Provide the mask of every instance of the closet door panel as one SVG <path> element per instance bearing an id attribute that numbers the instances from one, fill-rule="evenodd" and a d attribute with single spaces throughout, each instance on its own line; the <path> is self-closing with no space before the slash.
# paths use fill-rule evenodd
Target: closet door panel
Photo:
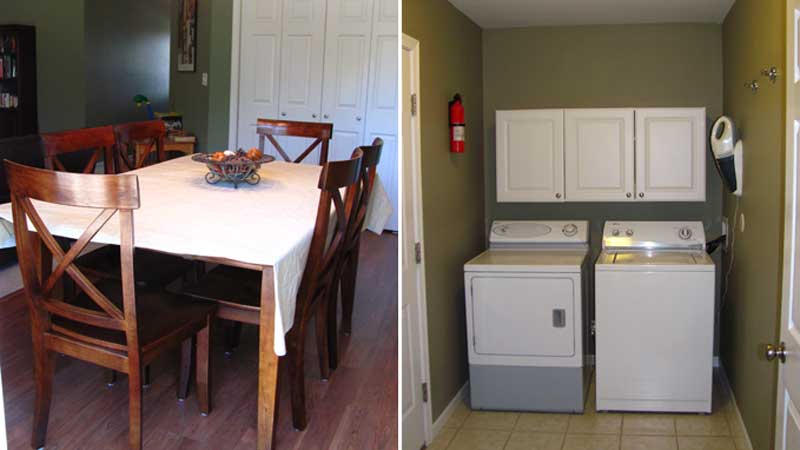
<path id="1" fill-rule="evenodd" d="M 367 97 L 366 130 L 366 143 L 371 143 L 375 137 L 381 137 L 384 141 L 381 161 L 377 170 L 392 203 L 394 211 L 387 225 L 387 229 L 398 230 L 399 191 L 397 173 L 399 165 L 397 140 L 398 97 L 398 53 L 399 49 L 398 30 L 398 0 L 375 0 L 369 64 L 369 85 Z"/>
<path id="2" fill-rule="evenodd" d="M 274 118 L 278 117 L 279 101 L 279 89 L 282 23 L 281 18 L 282 7 L 281 0 L 243 0 L 240 45 L 239 98 L 237 141 L 239 147 L 246 148 L 257 146 L 258 141 L 254 125 L 257 118 Z"/>
<path id="3" fill-rule="evenodd" d="M 319 121 L 322 87 L 325 22 L 325 0 L 284 0 L 283 37 L 281 64 L 280 103 L 280 118 L 296 121 Z"/>

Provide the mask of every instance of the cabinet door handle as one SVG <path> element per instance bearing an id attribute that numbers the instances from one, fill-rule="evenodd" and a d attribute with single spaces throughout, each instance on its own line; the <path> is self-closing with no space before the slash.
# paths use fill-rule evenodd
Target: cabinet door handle
<path id="1" fill-rule="evenodd" d="M 357 116 L 355 117 L 356 121 L 361 121 L 362 119 L 362 117 L 361 116 Z"/>
<path id="2" fill-rule="evenodd" d="M 644 198 L 644 195 L 646 195 L 642 192 L 641 192 L 638 194 L 640 198 Z"/>
<path id="3" fill-rule="evenodd" d="M 324 114 L 323 117 L 324 119 L 328 119 L 329 117 L 329 115 L 328 114 Z"/>
<path id="4" fill-rule="evenodd" d="M 555 196 L 558 199 L 562 198 L 561 197 L 561 193 L 556 193 Z"/>
<path id="5" fill-rule="evenodd" d="M 628 192 L 627 194 L 626 192 L 626 197 L 629 198 L 633 197 L 632 196 L 632 193 Z"/>
<path id="6" fill-rule="evenodd" d="M 281 112 L 281 116 L 285 117 L 287 114 L 286 112 Z"/>

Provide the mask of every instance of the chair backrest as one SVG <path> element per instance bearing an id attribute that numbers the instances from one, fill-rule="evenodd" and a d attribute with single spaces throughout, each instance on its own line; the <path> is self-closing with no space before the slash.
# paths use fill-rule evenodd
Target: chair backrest
<path id="1" fill-rule="evenodd" d="M 15 239 L 24 288 L 31 305 L 32 318 L 42 331 L 51 329 L 51 315 L 59 316 L 86 325 L 124 332 L 129 346 L 138 344 L 135 299 L 135 283 L 133 269 L 133 211 L 140 206 L 138 180 L 135 175 L 89 175 L 58 172 L 28 167 L 5 160 L 5 166 L 11 194 Z M 116 213 L 119 217 L 123 310 L 104 295 L 75 265 L 75 260 L 90 241 Z M 101 210 L 67 252 L 63 250 L 35 208 L 33 200 L 56 204 Z M 53 294 L 54 290 L 65 275 L 69 276 L 98 308 L 92 309 L 76 306 Z M 28 231 L 28 220 L 36 232 Z M 59 263 L 52 269 L 53 257 Z"/>
<path id="2" fill-rule="evenodd" d="M 94 173 L 96 164 L 102 156 L 104 163 L 104 170 L 106 174 L 114 174 L 112 150 L 115 144 L 114 132 L 111 126 L 95 127 L 52 133 L 46 133 L 41 135 L 44 145 L 45 153 L 44 160 L 46 169 L 68 172 Z"/>
<path id="3" fill-rule="evenodd" d="M 298 299 L 302 304 L 298 304 L 298 310 L 305 314 L 313 303 L 335 280 L 339 260 L 345 240 L 348 221 L 346 211 L 350 211 L 359 196 L 360 190 L 359 178 L 362 154 L 358 149 L 351 159 L 326 163 L 323 167 L 319 181 L 320 195 L 315 226 L 308 258 L 301 282 Z M 341 193 L 342 188 L 346 188 L 346 193 L 343 200 Z M 335 215 L 331 218 L 331 206 L 335 207 Z M 329 236 L 332 229 L 333 235 Z"/>
<path id="4" fill-rule="evenodd" d="M 377 169 L 381 157 L 384 141 L 380 138 L 375 138 L 372 144 L 368 146 L 361 146 L 354 150 L 353 156 L 360 150 L 363 154 L 360 175 L 360 190 L 359 195 L 353 205 L 353 209 L 347 212 L 350 218 L 345 247 L 345 252 L 358 251 L 358 239 L 363 228 L 370 199 L 376 177 Z"/>
<path id="5" fill-rule="evenodd" d="M 138 169 L 149 164 L 165 161 L 164 143 L 167 133 L 165 123 L 161 120 L 150 120 L 114 125 L 113 129 L 117 143 L 114 148 L 115 162 L 117 173 Z"/>
<path id="6" fill-rule="evenodd" d="M 39 135 L 28 135 L 28 136 L 0 139 L 0 161 L 5 159 L 29 166 L 42 168 L 44 166 L 42 141 Z M 9 202 L 10 198 L 4 167 L 0 164 L 0 204 Z"/>
<path id="7" fill-rule="evenodd" d="M 333 124 L 329 123 L 286 121 L 263 119 L 258 119 L 256 131 L 259 136 L 259 150 L 265 152 L 265 139 L 269 141 L 283 158 L 288 162 L 300 163 L 307 156 L 319 145 L 320 147 L 320 155 L 319 164 L 322 165 L 326 163 L 328 159 L 329 142 L 332 137 L 333 129 Z M 308 138 L 314 140 L 294 161 L 285 151 L 277 141 L 274 136 L 287 136 Z"/>

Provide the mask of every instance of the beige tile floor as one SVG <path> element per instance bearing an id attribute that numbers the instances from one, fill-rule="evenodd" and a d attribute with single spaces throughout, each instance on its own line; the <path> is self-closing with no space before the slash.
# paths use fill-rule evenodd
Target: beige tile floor
<path id="1" fill-rule="evenodd" d="M 735 407 L 729 396 L 729 388 L 716 372 L 714 379 L 713 410 L 712 415 L 680 414 L 601 413 L 595 410 L 594 385 L 591 386 L 585 414 L 560 414 L 472 411 L 466 403 L 460 404 L 427 450 L 748 450 L 746 439 L 737 419 Z"/>

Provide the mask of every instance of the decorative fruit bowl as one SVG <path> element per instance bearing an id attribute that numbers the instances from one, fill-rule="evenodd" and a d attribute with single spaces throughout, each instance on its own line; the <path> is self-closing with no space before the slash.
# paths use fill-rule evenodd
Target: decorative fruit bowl
<path id="1" fill-rule="evenodd" d="M 271 162 L 275 160 L 273 156 L 265 155 L 259 150 L 254 148 L 247 152 L 241 149 L 235 152 L 227 150 L 223 152 L 217 152 L 209 154 L 203 153 L 194 154 L 191 160 L 206 164 L 209 171 L 205 176 L 206 182 L 210 184 L 216 184 L 222 181 L 231 182 L 237 189 L 239 184 L 243 182 L 252 185 L 260 183 L 260 176 L 257 171 L 262 164 Z"/>

